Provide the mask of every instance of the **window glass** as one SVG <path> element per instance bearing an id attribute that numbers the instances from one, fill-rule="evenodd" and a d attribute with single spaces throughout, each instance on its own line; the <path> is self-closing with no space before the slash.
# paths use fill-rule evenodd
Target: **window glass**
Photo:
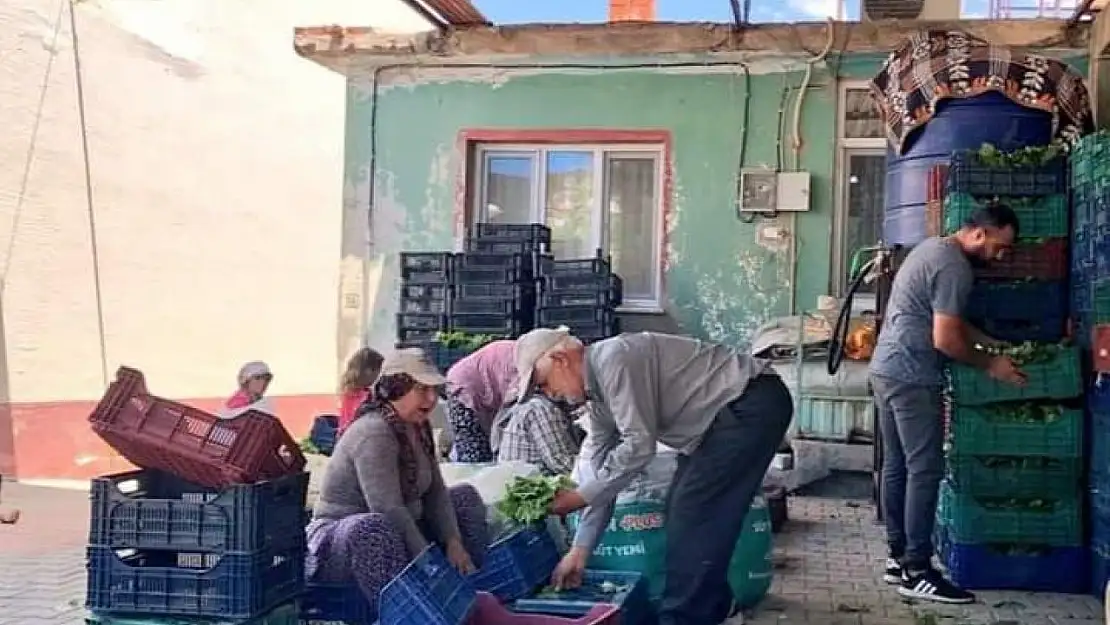
<path id="1" fill-rule="evenodd" d="M 886 157 L 881 154 L 862 154 L 849 151 L 846 158 L 845 176 L 846 208 L 842 216 L 844 244 L 843 250 L 842 283 L 847 286 L 853 256 L 858 249 L 875 245 L 881 237 L 884 205 L 884 189 L 886 170 Z M 863 292 L 873 290 L 873 284 L 862 288 Z"/>
<path id="2" fill-rule="evenodd" d="M 608 216 L 608 251 L 612 258 L 615 271 L 622 277 L 625 297 L 631 300 L 653 300 L 656 296 L 656 274 L 658 270 L 658 257 L 655 230 L 657 206 L 656 188 L 657 160 L 651 155 L 614 155 L 609 158 L 606 187 Z"/>
<path id="3" fill-rule="evenodd" d="M 843 114 L 843 130 L 845 138 L 885 138 L 885 133 L 880 112 L 873 100 L 868 89 L 847 89 Z"/>
<path id="4" fill-rule="evenodd" d="M 595 214 L 594 181 L 595 172 L 594 153 L 587 151 L 549 151 L 546 158 L 545 177 L 545 221 L 552 231 L 552 251 L 558 259 L 588 258 L 597 255 L 593 244 L 593 226 Z"/>
<path id="5" fill-rule="evenodd" d="M 483 209 L 485 221 L 496 223 L 530 223 L 533 218 L 534 156 L 527 154 L 520 155 L 508 154 L 485 154 L 485 193 Z"/>

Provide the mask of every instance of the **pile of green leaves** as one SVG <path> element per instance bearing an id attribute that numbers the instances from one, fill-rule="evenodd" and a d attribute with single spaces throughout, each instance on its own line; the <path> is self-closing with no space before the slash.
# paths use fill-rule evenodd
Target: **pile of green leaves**
<path id="1" fill-rule="evenodd" d="M 305 454 L 321 454 L 321 451 L 310 438 L 307 437 L 300 440 L 298 444 L 301 451 Z"/>
<path id="2" fill-rule="evenodd" d="M 1046 404 L 1031 402 L 1014 403 L 993 405 L 983 407 L 981 411 L 988 422 L 999 423 L 1046 424 L 1057 422 L 1063 417 L 1064 411 L 1061 406 L 1053 404 Z"/>
<path id="3" fill-rule="evenodd" d="M 985 348 L 986 353 L 996 356 L 1002 355 L 1010 357 L 1017 366 L 1021 366 L 1051 362 L 1058 357 L 1061 347 L 1056 344 L 1041 343 L 1026 341 L 1019 344 L 991 346 Z"/>
<path id="4" fill-rule="evenodd" d="M 1046 146 L 1029 146 L 1010 152 L 1003 152 L 993 145 L 985 142 L 976 153 L 979 163 L 988 167 L 1001 168 L 1017 168 L 1042 166 L 1050 162 L 1063 154 L 1063 150 L 1061 146 L 1054 144 Z"/>
<path id="5" fill-rule="evenodd" d="M 434 341 L 448 348 L 460 348 L 472 351 L 476 350 L 498 338 L 497 336 L 486 334 L 470 334 L 459 331 L 452 332 L 439 332 L 434 336 Z"/>
<path id="6" fill-rule="evenodd" d="M 577 485 L 567 476 L 550 477 L 542 476 L 521 476 L 516 478 L 506 486 L 506 497 L 496 505 L 499 511 L 514 522 L 524 525 L 529 525 L 540 521 L 548 516 L 548 509 L 557 491 L 574 489 Z"/>

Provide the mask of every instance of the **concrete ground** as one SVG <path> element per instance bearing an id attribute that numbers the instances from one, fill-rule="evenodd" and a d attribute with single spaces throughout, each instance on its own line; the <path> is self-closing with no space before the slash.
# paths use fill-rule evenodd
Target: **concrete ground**
<path id="1" fill-rule="evenodd" d="M 1102 606 L 1093 597 L 1013 592 L 982 592 L 976 605 L 959 607 L 905 604 L 880 578 L 884 552 L 882 533 L 868 499 L 869 482 L 861 476 L 835 476 L 790 499 L 790 523 L 776 538 L 775 579 L 771 594 L 746 621 L 754 625 L 1082 625 L 1102 623 Z M 25 515 L 17 526 L 0 526 L 0 625 L 75 625 L 83 623 L 85 580 L 83 547 L 88 529 L 87 493 L 4 483 L 4 505 L 20 507 Z"/>

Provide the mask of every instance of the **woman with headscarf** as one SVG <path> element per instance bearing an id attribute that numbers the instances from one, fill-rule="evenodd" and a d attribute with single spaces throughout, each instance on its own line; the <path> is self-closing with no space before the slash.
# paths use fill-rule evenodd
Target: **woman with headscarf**
<path id="1" fill-rule="evenodd" d="M 249 410 L 256 410 L 272 415 L 276 414 L 270 402 L 264 395 L 273 379 L 273 375 L 268 365 L 261 361 L 251 361 L 241 367 L 237 375 L 238 389 L 225 403 L 217 415 L 221 418 L 233 418 Z"/>
<path id="2" fill-rule="evenodd" d="M 450 563 L 463 573 L 473 572 L 483 557 L 489 540 L 483 503 L 477 491 L 468 484 L 447 489 L 437 462 L 428 417 L 446 380 L 425 358 L 421 349 L 396 350 L 385 358 L 370 401 L 364 403 L 356 418 L 337 443 L 326 470 L 308 531 L 308 579 L 329 582 L 355 581 L 375 608 L 380 590 L 416 556 L 433 543 L 442 547 Z"/>

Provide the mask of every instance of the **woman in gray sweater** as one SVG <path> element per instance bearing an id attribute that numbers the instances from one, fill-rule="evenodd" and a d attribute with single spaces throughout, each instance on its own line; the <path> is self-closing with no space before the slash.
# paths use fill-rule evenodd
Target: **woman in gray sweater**
<path id="1" fill-rule="evenodd" d="M 426 360 L 421 349 L 402 349 L 386 356 L 372 396 L 358 411 L 357 416 L 336 445 L 322 482 L 312 521 L 307 529 L 308 545 L 307 575 L 311 581 L 340 582 L 354 580 L 375 608 L 380 590 L 429 544 L 439 544 L 450 562 L 463 573 L 472 573 L 484 555 L 489 540 L 484 505 L 476 490 L 467 484 L 447 490 L 436 459 L 428 417 L 446 380 Z"/>

